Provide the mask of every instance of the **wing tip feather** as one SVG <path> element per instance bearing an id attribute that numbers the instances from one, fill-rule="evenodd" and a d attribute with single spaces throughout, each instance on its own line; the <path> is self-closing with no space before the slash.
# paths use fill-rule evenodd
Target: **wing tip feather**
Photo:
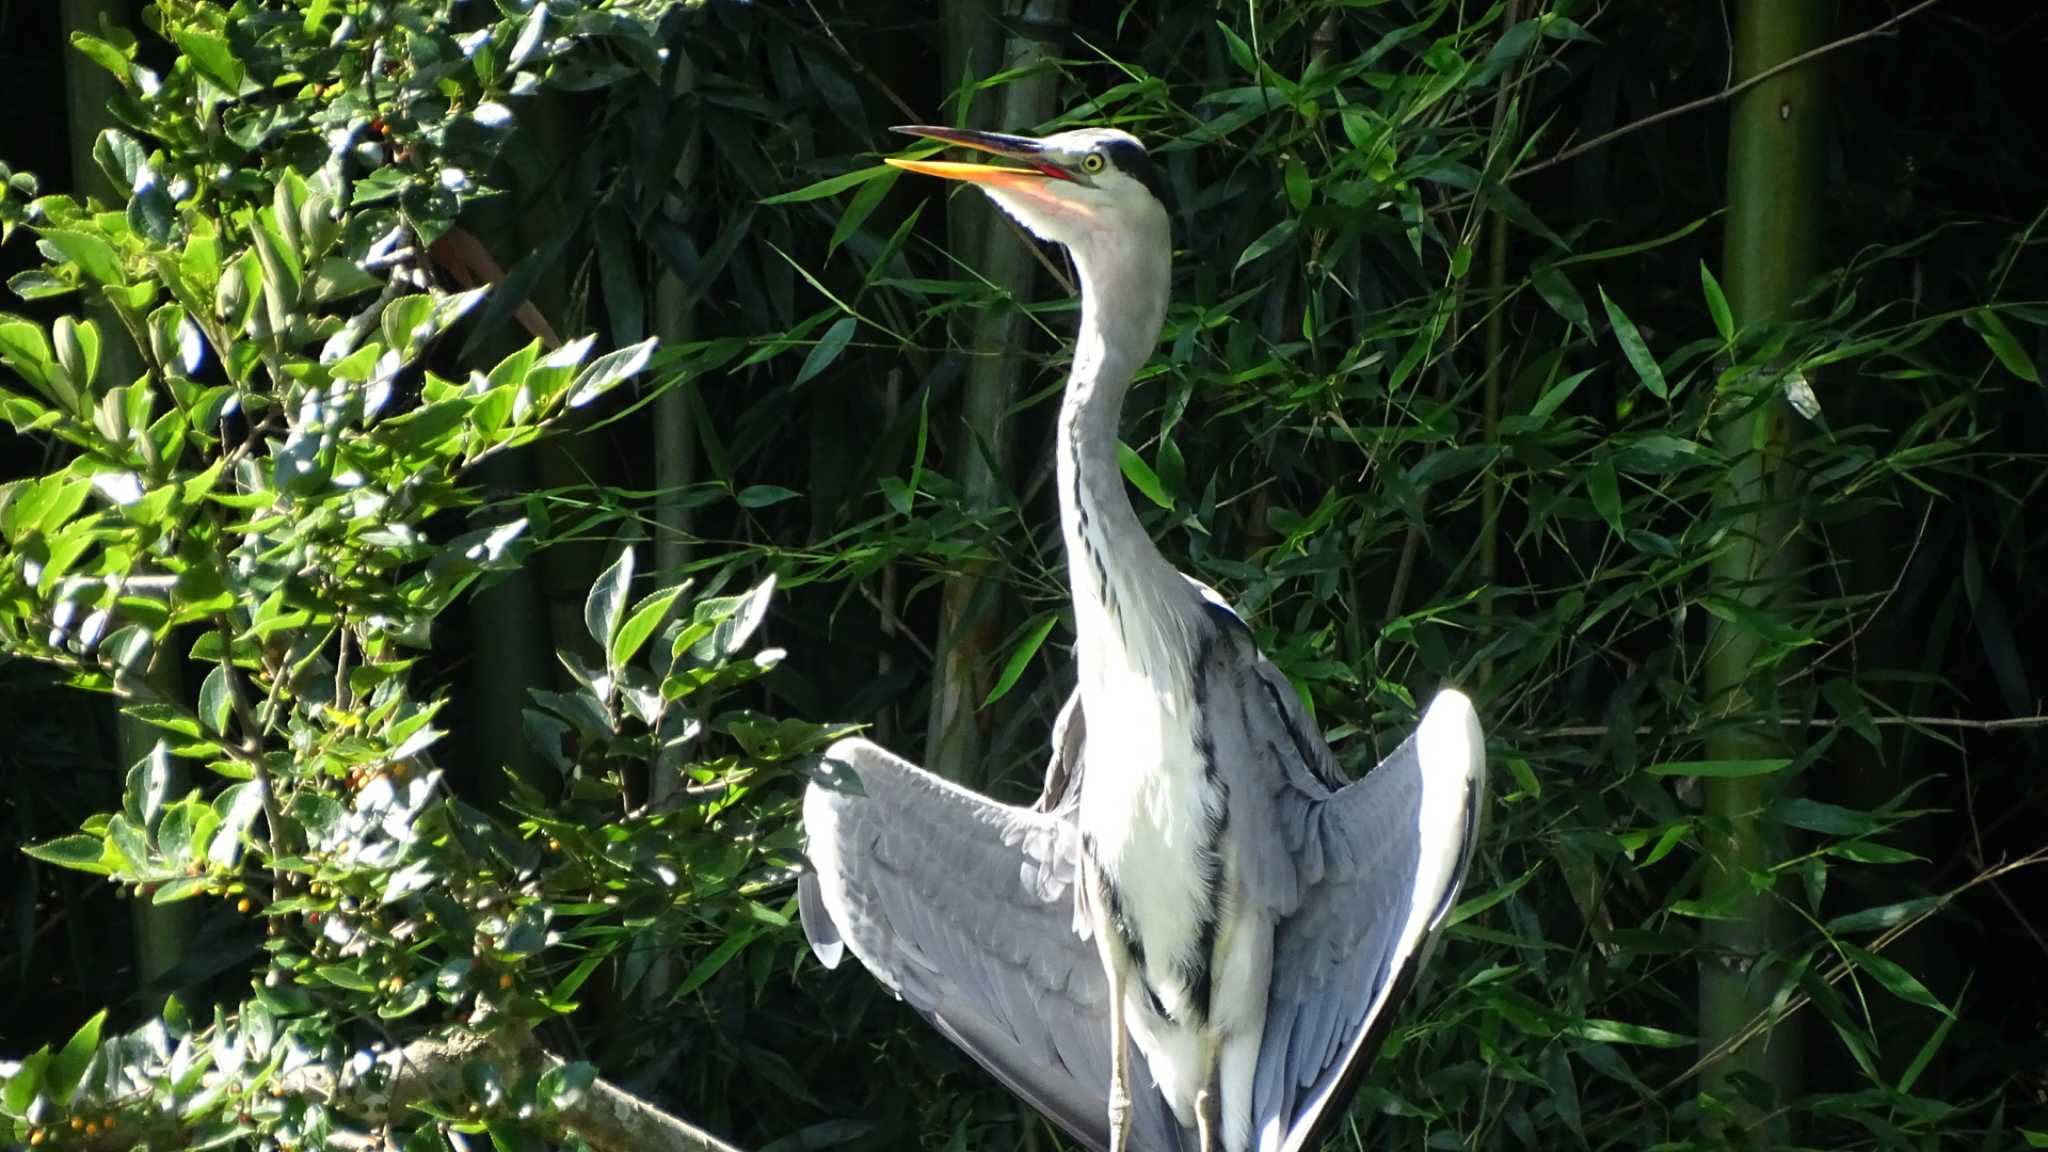
<path id="1" fill-rule="evenodd" d="M 1437 694 L 1421 719 L 1418 729 L 1418 752 L 1427 771 L 1440 772 L 1461 765 L 1466 776 L 1475 777 L 1483 771 L 1485 758 L 1484 734 L 1476 709 L 1468 696 L 1454 688 L 1445 688 Z"/>

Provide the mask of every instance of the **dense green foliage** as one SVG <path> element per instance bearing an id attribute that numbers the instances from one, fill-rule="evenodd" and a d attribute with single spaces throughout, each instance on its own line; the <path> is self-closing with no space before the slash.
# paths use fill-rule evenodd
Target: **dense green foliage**
<path id="1" fill-rule="evenodd" d="M 1049 1148 L 1055 1137 L 855 973 L 822 974 L 789 921 L 799 770 L 836 723 L 916 755 L 934 693 L 973 701 L 972 762 L 933 765 L 1013 798 L 1032 794 L 1051 716 L 1070 683 L 1048 445 L 1072 308 L 1061 268 L 997 265 L 1029 242 L 974 202 L 877 164 L 902 120 L 1033 126 L 1025 85 L 1053 85 L 1057 125 L 1115 122 L 1152 143 L 1171 192 L 1179 270 L 1165 337 L 1126 414 L 1124 473 L 1166 554 L 1235 602 L 1354 771 L 1375 762 L 1439 683 L 1471 690 L 1488 725 L 1496 786 L 1481 863 L 1457 922 L 1359 1101 L 1352 1143 L 1409 1147 L 2005 1147 L 2043 1140 L 2039 1014 L 2018 1013 L 2042 947 L 2012 895 L 2040 848 L 2031 729 L 1953 726 L 2034 716 L 2037 418 L 2048 331 L 2041 126 L 2028 119 L 2041 17 L 1930 13 L 1827 54 L 1820 268 L 1792 317 L 1739 324 L 1751 271 L 1723 254 L 1728 102 L 1571 148 L 1728 84 L 1732 33 L 1717 5 L 1290 1 L 1242 7 L 946 3 L 935 17 L 887 5 L 164 0 L 40 68 L 104 68 L 123 89 L 93 148 L 114 198 L 43 195 L 0 129 L 0 216 L 19 314 L 0 317 L 8 486 L 0 503 L 9 801 L 31 865 L 11 907 L 1 1112 L 9 1139 L 108 1140 L 100 1130 L 309 1144 L 381 1119 L 359 1099 L 306 1086 L 368 1044 L 530 1031 L 577 1065 L 479 1057 L 448 1091 L 390 1118 L 400 1141 L 485 1131 L 502 1147 L 558 1138 L 594 1071 L 752 1145 Z M 108 980 L 104 950 L 129 947 L 104 894 L 207 907 L 204 939 L 146 988 Z M 1703 789 L 1756 778 L 1766 865 L 1709 883 L 1732 822 L 1701 807 Z M 83 730 L 74 687 L 110 693 L 162 738 L 132 767 Z M 1789 1052 L 1790 1075 L 1698 1080 L 1703 1032 Z M 1773 1008 L 1756 1021 L 1701 1020 L 1700 971 L 1741 971 Z M 1717 953 L 1733 889 L 1767 895 L 1766 951 Z M 1733 646 L 1749 654 L 1732 692 L 1709 694 L 1705 669 Z M 1841 35 L 1897 14 L 1858 1 L 1829 7 Z M 1029 364 L 990 396 L 976 363 L 995 355 Z M 1759 495 L 1732 481 L 1768 458 L 1776 483 Z M 506 650 L 548 652 L 527 682 Z"/>

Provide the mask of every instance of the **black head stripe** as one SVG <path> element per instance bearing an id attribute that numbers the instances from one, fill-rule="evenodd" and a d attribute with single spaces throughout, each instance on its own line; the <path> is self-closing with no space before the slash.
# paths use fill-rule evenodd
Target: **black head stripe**
<path id="1" fill-rule="evenodd" d="M 1119 171 L 1142 184 L 1164 205 L 1167 199 L 1162 173 L 1141 145 L 1129 140 L 1112 140 L 1102 145 L 1102 149 L 1112 163 Z"/>

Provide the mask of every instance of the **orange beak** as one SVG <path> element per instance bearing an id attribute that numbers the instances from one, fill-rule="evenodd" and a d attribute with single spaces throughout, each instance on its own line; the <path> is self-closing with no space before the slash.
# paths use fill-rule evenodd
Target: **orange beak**
<path id="1" fill-rule="evenodd" d="M 1018 162 L 1016 166 L 1006 166 L 894 158 L 885 158 L 885 163 L 912 172 L 1014 191 L 1043 191 L 1048 181 L 1074 179 L 1062 167 L 1042 158 L 1045 149 L 1042 143 L 1032 138 L 998 133 L 930 126 L 900 126 L 891 130 L 977 150 Z"/>

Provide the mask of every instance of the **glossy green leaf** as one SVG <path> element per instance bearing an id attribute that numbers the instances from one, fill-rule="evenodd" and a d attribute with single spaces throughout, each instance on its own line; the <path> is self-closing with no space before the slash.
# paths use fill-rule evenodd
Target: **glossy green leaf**
<path id="1" fill-rule="evenodd" d="M 681 585 L 652 593 L 635 606 L 611 641 L 609 656 L 611 666 L 615 669 L 624 667 L 662 624 L 685 589 Z"/>
<path id="2" fill-rule="evenodd" d="M 621 550 L 618 556 L 592 585 L 586 597 L 583 614 L 587 633 L 596 643 L 607 650 L 619 632 L 635 568 L 634 550 L 629 547 Z"/>

